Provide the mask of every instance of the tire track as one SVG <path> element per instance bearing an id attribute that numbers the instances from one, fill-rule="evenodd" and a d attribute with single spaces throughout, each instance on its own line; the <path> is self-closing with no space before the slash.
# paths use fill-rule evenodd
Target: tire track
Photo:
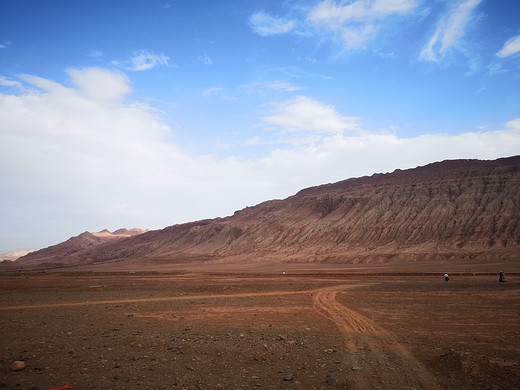
<path id="1" fill-rule="evenodd" d="M 319 292 L 341 290 L 358 287 L 373 285 L 375 283 L 365 284 L 350 284 L 317 289 L 296 291 L 292 290 L 284 290 L 261 292 L 222 294 L 183 295 L 175 296 L 160 296 L 141 298 L 133 298 L 102 300 L 90 300 L 71 302 L 64 302 L 44 303 L 21 305 L 12 305 L 0 306 L 0 311 L 46 308 L 71 307 L 97 305 L 136 303 L 158 302 L 171 301 L 194 300 L 219 299 L 244 298 L 267 296 L 290 295 L 306 294 L 311 295 L 315 294 Z"/>
<path id="2" fill-rule="evenodd" d="M 426 369 L 404 346 L 397 341 L 396 337 L 366 317 L 339 303 L 336 299 L 339 290 L 333 291 L 319 291 L 313 298 L 313 306 L 316 311 L 327 318 L 335 324 L 343 335 L 345 340 L 345 347 L 349 352 L 350 364 L 356 368 L 352 376 L 348 378 L 350 389 L 370 389 L 374 388 L 397 389 L 415 388 L 426 389 L 441 389 L 435 379 Z"/>

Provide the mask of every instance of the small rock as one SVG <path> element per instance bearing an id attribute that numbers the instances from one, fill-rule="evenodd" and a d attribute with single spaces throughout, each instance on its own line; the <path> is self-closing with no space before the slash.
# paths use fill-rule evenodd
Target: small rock
<path id="1" fill-rule="evenodd" d="M 294 378 L 294 374 L 290 373 L 288 374 L 284 377 L 284 381 L 292 381 Z"/>
<path id="2" fill-rule="evenodd" d="M 23 370 L 26 366 L 26 363 L 23 361 L 14 361 L 11 366 L 11 370 L 14 371 L 19 371 Z"/>
<path id="3" fill-rule="evenodd" d="M 353 366 L 351 369 L 351 370 L 356 371 L 362 370 L 362 367 L 360 366 Z"/>
<path id="4" fill-rule="evenodd" d="M 335 378 L 329 375 L 326 380 L 326 381 L 328 385 L 328 386 L 333 387 L 334 387 L 335 383 Z"/>

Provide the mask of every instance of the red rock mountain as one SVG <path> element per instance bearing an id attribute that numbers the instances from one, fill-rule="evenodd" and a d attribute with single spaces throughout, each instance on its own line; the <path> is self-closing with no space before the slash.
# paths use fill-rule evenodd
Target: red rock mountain
<path id="1" fill-rule="evenodd" d="M 174 262 L 199 261 L 244 261 L 329 262 L 353 263 L 430 260 L 446 260 L 493 261 L 497 259 L 515 261 L 520 259 L 520 156 L 491 161 L 471 160 L 450 160 L 407 170 L 398 170 L 388 174 L 378 174 L 305 189 L 284 200 L 272 200 L 238 211 L 232 216 L 177 225 L 125 238 L 101 242 L 97 236 L 85 233 L 57 246 L 32 253 L 17 260 L 21 266 L 39 262 L 56 263 L 94 263 L 126 259 L 156 260 Z"/>
<path id="2" fill-rule="evenodd" d="M 86 231 L 75 237 L 73 237 L 64 242 L 47 248 L 32 252 L 18 259 L 17 263 L 22 264 L 26 266 L 48 264 L 49 265 L 55 265 L 61 263 L 67 263 L 78 254 L 106 243 L 112 243 L 117 240 L 134 236 L 140 234 L 144 233 L 148 230 L 136 229 L 119 229 L 112 233 L 106 229 L 93 233 Z"/>

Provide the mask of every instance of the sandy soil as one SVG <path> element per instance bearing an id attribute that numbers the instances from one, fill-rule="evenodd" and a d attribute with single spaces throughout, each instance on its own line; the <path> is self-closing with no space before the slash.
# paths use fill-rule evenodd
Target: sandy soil
<path id="1" fill-rule="evenodd" d="M 69 385 L 76 389 L 360 389 L 515 389 L 520 387 L 520 276 L 509 276 L 507 283 L 498 283 L 498 274 L 452 275 L 450 282 L 445 283 L 441 274 L 348 274 L 337 271 L 290 273 L 197 273 L 175 272 L 97 273 L 79 272 L 0 275 L 0 388 L 27 389 L 51 389 Z M 12 361 L 25 361 L 25 370 L 11 371 Z"/>

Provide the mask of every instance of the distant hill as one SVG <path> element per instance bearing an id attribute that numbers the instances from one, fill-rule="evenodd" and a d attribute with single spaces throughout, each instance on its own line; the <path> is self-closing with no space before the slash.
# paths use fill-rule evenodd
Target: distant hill
<path id="1" fill-rule="evenodd" d="M 72 258 L 78 254 L 104 244 L 131 237 L 140 234 L 144 233 L 148 230 L 136 229 L 121 229 L 111 232 L 106 229 L 99 232 L 90 233 L 86 231 L 75 237 L 73 237 L 62 243 L 29 253 L 17 260 L 17 263 L 27 266 L 37 266 L 42 264 L 55 265 L 53 264 L 67 263 L 70 261 L 69 257 Z"/>
<path id="2" fill-rule="evenodd" d="M 36 249 L 18 249 L 20 250 L 6 251 L 0 251 L 0 261 L 13 261 L 31 252 L 36 251 Z"/>
<path id="3" fill-rule="evenodd" d="M 86 232 L 61 244 L 32 253 L 18 260 L 19 266 L 29 266 L 43 263 L 90 264 L 116 260 L 183 262 L 219 261 L 224 262 L 247 261 L 358 263 L 374 263 L 449 260 L 453 259 L 473 261 L 520 260 L 520 155 L 491 161 L 473 160 L 448 160 L 416 168 L 352 179 L 305 189 L 284 200 L 272 200 L 238 211 L 232 216 L 175 225 L 162 229 L 115 239 L 105 237 L 103 232 L 93 234 Z"/>

